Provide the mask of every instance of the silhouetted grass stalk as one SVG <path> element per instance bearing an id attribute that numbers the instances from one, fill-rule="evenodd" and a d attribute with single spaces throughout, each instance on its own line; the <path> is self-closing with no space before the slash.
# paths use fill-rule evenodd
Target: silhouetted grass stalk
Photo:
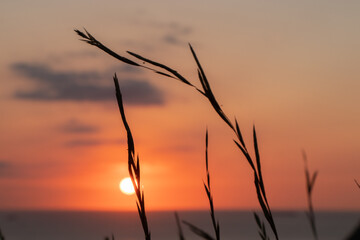
<path id="1" fill-rule="evenodd" d="M 254 174 L 254 183 L 259 203 L 266 219 L 270 226 L 277 240 L 279 239 L 277 231 L 270 207 L 267 198 L 261 170 L 261 166 L 260 157 L 256 135 L 255 126 L 253 126 L 253 141 L 255 153 L 255 162 L 250 155 L 247 149 L 237 122 L 235 117 L 235 127 L 223 111 L 216 99 L 212 91 L 203 69 L 194 50 L 190 44 L 189 45 L 192 54 L 198 67 L 197 71 L 199 80 L 202 86 L 202 90 L 198 88 L 176 71 L 165 65 L 146 58 L 134 53 L 127 51 L 127 53 L 141 61 L 141 63 L 136 63 L 136 62 L 117 54 L 105 46 L 93 37 L 90 33 L 85 30 L 85 33 L 78 30 L 74 31 L 83 39 L 81 39 L 89 44 L 97 47 L 117 59 L 127 64 L 148 69 L 158 74 L 171 78 L 176 79 L 196 89 L 202 95 L 207 98 L 214 109 L 220 117 L 232 130 L 235 133 L 237 140 L 234 141 L 248 162 Z M 158 71 L 152 68 L 145 66 L 146 63 L 159 68 L 163 71 Z"/>
<path id="2" fill-rule="evenodd" d="M 112 234 L 111 240 L 115 240 L 114 234 L 113 236 Z M 110 240 L 110 238 L 109 237 L 105 237 L 105 239 L 103 240 Z"/>
<path id="3" fill-rule="evenodd" d="M 254 216 L 259 229 L 259 232 L 258 232 L 262 240 L 267 240 L 271 239 L 267 236 L 267 234 L 264 222 L 260 220 L 259 216 L 254 212 Z"/>
<path id="4" fill-rule="evenodd" d="M 205 150 L 206 166 L 207 183 L 204 183 L 204 187 L 209 201 L 210 209 L 210 213 L 214 230 L 216 238 L 216 240 L 220 240 L 220 229 L 219 222 L 216 220 L 215 215 L 213 200 L 213 197 L 211 192 L 210 177 L 209 169 L 208 164 L 208 130 L 206 130 L 206 146 Z"/>
<path id="5" fill-rule="evenodd" d="M 128 169 L 130 177 L 132 181 L 133 187 L 134 187 L 137 199 L 137 206 L 139 217 L 140 217 L 146 240 L 150 240 L 151 238 L 150 233 L 148 228 L 148 224 L 146 215 L 145 206 L 144 192 L 141 188 L 140 168 L 139 155 L 135 163 L 135 150 L 134 143 L 130 128 L 127 122 L 123 105 L 121 93 L 117 76 L 115 74 L 113 79 L 114 79 L 115 88 L 116 92 L 116 96 L 121 117 L 123 123 L 127 133 L 128 157 Z"/>
<path id="6" fill-rule="evenodd" d="M 317 229 L 316 228 L 315 215 L 312 202 L 312 193 L 313 189 L 318 173 L 316 170 L 313 174 L 310 174 L 307 163 L 307 157 L 305 151 L 303 151 L 303 156 L 305 168 L 306 185 L 307 195 L 308 205 L 309 211 L 307 212 L 307 216 L 310 223 L 314 238 L 316 240 L 318 239 Z"/>
<path id="7" fill-rule="evenodd" d="M 360 188 L 360 184 L 358 183 L 356 179 L 354 179 L 355 182 L 358 187 Z"/>
<path id="8" fill-rule="evenodd" d="M 179 240 L 185 240 L 185 239 L 181 225 L 180 220 L 180 219 L 177 212 L 175 212 L 175 216 L 178 232 Z"/>
<path id="9" fill-rule="evenodd" d="M 208 130 L 206 130 L 205 145 L 205 156 L 206 174 L 207 178 L 206 180 L 206 184 L 204 181 L 204 186 L 209 202 L 210 212 L 212 223 L 216 238 L 213 238 L 210 234 L 196 226 L 186 221 L 183 221 L 190 229 L 192 231 L 196 234 L 205 239 L 214 240 L 220 240 L 220 229 L 219 222 L 216 220 L 215 215 L 213 200 L 213 197 L 211 191 L 210 176 L 208 162 Z"/>
<path id="10" fill-rule="evenodd" d="M 183 223 L 189 227 L 192 232 L 201 237 L 204 239 L 209 240 L 215 240 L 210 234 L 196 226 L 187 221 L 183 221 Z"/>
<path id="11" fill-rule="evenodd" d="M 2 233 L 1 228 L 0 231 L 0 240 L 5 240 L 5 238 L 3 234 Z"/>

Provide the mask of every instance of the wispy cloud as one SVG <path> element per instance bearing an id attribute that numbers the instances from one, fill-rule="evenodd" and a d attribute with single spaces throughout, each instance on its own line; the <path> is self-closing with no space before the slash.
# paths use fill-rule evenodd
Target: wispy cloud
<path id="1" fill-rule="evenodd" d="M 49 178 L 64 175 L 68 169 L 68 165 L 63 161 L 59 161 L 49 160 L 42 162 L 32 162 L 20 163 L 18 160 L 16 161 L 0 160 L 0 179 L 20 179 L 33 180 L 41 178 Z"/>
<path id="2" fill-rule="evenodd" d="M 71 119 L 59 127 L 59 129 L 61 132 L 68 133 L 75 133 L 79 134 L 94 133 L 99 131 L 99 128 L 96 126 L 86 124 L 79 121 L 75 119 Z"/>
<path id="3" fill-rule="evenodd" d="M 8 161 L 4 160 L 0 160 L 0 177 L 4 177 L 9 175 L 12 167 L 11 168 L 11 163 Z"/>
<path id="4" fill-rule="evenodd" d="M 47 58 L 47 62 L 49 62 L 49 61 L 57 64 L 58 63 L 62 63 L 72 61 L 75 59 L 84 60 L 92 59 L 101 56 L 100 52 L 88 50 L 84 50 L 82 51 L 74 51 L 66 52 L 59 54 L 49 54 Z"/>
<path id="5" fill-rule="evenodd" d="M 194 30 L 190 27 L 184 26 L 174 22 L 167 26 L 167 32 L 165 35 L 164 34 L 163 41 L 169 44 L 179 45 L 183 45 L 187 43 L 188 41 L 181 40 L 184 38 L 184 37 L 189 35 Z"/>
<path id="6" fill-rule="evenodd" d="M 167 34 L 163 37 L 163 41 L 165 41 L 167 43 L 176 45 L 181 44 L 185 44 L 185 42 L 180 40 L 179 39 L 177 36 L 169 33 Z"/>
<path id="7" fill-rule="evenodd" d="M 141 25 L 141 27 L 146 28 L 150 28 L 160 32 L 156 35 L 161 37 L 160 38 L 156 38 L 156 42 L 161 41 L 161 44 L 166 43 L 166 44 L 177 45 L 183 45 L 188 43 L 189 41 L 189 35 L 193 33 L 194 31 L 193 27 L 191 26 L 185 25 L 179 22 L 173 22 L 167 23 L 161 22 L 154 20 L 149 20 L 145 21 L 138 21 L 133 23 Z M 146 45 L 145 42 L 142 42 L 142 45 Z M 146 39 L 147 43 L 150 39 Z"/>
<path id="8" fill-rule="evenodd" d="M 65 142 L 64 146 L 67 147 L 84 147 L 93 146 L 106 145 L 110 145 L 117 144 L 122 145 L 126 143 L 126 141 L 121 139 L 80 139 L 76 139 L 74 140 L 73 140 Z"/>
<path id="9" fill-rule="evenodd" d="M 85 71 L 81 72 L 71 71 L 56 71 L 46 65 L 26 63 L 16 63 L 11 66 L 12 70 L 24 76 L 33 83 L 33 90 L 19 90 L 15 92 L 14 97 L 20 99 L 24 99 L 42 101 L 90 101 L 95 102 L 114 101 L 115 98 L 113 85 L 104 85 L 104 78 L 110 74 L 93 71 Z M 133 79 L 120 79 L 124 97 L 125 104 L 134 105 L 161 105 L 165 103 L 164 93 L 159 89 L 145 80 Z M 137 71 L 132 69 L 127 68 L 123 71 Z"/>
<path id="10" fill-rule="evenodd" d="M 124 95 L 124 101 L 126 104 L 133 105 L 161 105 L 165 104 L 165 97 L 163 92 L 156 88 L 148 82 L 143 81 L 127 80 L 120 80 L 120 84 L 122 89 L 123 97 Z"/>

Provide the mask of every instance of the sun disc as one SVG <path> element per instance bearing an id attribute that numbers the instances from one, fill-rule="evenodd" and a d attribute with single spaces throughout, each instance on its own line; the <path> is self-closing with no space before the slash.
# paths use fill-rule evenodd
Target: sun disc
<path id="1" fill-rule="evenodd" d="M 134 194 L 135 191 L 131 180 L 130 177 L 128 177 L 123 179 L 122 179 L 119 185 L 121 192 L 128 195 Z"/>

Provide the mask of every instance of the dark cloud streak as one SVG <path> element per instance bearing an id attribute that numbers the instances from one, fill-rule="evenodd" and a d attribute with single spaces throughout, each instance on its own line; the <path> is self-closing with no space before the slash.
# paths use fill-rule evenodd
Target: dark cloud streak
<path id="1" fill-rule="evenodd" d="M 112 85 L 106 86 L 104 83 L 105 75 L 108 76 L 110 74 L 101 73 L 94 71 L 81 72 L 69 71 L 58 71 L 52 70 L 49 66 L 36 64 L 22 63 L 16 63 L 11 66 L 12 70 L 28 78 L 34 85 L 34 90 L 18 90 L 14 93 L 14 97 L 18 99 L 22 99 L 42 101 L 74 101 L 78 102 L 85 101 L 97 102 L 114 101 L 115 99 L 114 89 Z M 119 79 L 124 97 L 125 104 L 132 105 L 161 105 L 165 103 L 164 93 L 147 81 L 135 79 Z M 125 68 L 124 71 L 134 71 L 136 70 Z"/>
<path id="2" fill-rule="evenodd" d="M 124 140 L 118 140 L 100 139 L 75 139 L 77 140 L 73 140 L 66 142 L 65 142 L 64 146 L 67 147 L 87 147 L 103 145 L 109 145 L 118 144 L 123 145 L 127 142 Z"/>
<path id="3" fill-rule="evenodd" d="M 96 126 L 89 125 L 82 123 L 75 119 L 72 119 L 70 120 L 61 126 L 60 125 L 59 130 L 65 133 L 74 133 L 81 134 L 94 133 L 99 131 L 99 128 Z"/>
<path id="4" fill-rule="evenodd" d="M 44 162 L 22 163 L 18 161 L 14 162 L 6 161 L 0 161 L 0 180 L 4 179 L 13 180 L 20 180 L 18 179 L 27 180 L 31 180 L 43 178 L 47 178 L 51 177 L 60 176 L 65 174 L 64 169 L 67 165 L 62 161 L 54 161 L 48 160 Z"/>
<path id="5" fill-rule="evenodd" d="M 165 43 L 176 45 L 185 45 L 186 43 L 186 41 L 181 40 L 181 38 L 188 35 L 192 33 L 192 28 L 184 26 L 179 25 L 179 24 L 174 22 L 168 25 L 169 29 L 168 33 L 166 33 L 162 39 Z"/>
<path id="6" fill-rule="evenodd" d="M 11 162 L 4 160 L 0 160 L 0 178 L 8 177 L 12 175 L 13 175 L 14 171 L 13 164 L 12 166 Z"/>

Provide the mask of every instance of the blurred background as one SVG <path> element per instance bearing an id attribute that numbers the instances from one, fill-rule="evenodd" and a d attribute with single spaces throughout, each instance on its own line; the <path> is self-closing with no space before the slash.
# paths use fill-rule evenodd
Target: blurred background
<path id="1" fill-rule="evenodd" d="M 182 83 L 119 62 L 94 47 L 81 42 L 73 30 L 85 28 L 100 41 L 123 56 L 129 50 L 174 68 L 199 87 L 196 66 L 187 44 L 191 43 L 195 49 L 217 98 L 227 115 L 232 119 L 237 118 L 248 146 L 252 145 L 252 125 L 256 125 L 269 203 L 276 210 L 301 210 L 306 208 L 304 164 L 301 151 L 306 150 L 310 171 L 320 171 L 313 193 L 315 210 L 360 211 L 360 193 L 353 179 L 360 181 L 360 80 L 360 28 L 360 1 L 315 1 L 166 1 L 162 0 L 146 1 L 88 1 L 2 0 L 0 4 L 0 85 L 0 209 L 8 210 L 136 210 L 135 197 L 122 194 L 118 186 L 121 179 L 128 176 L 126 136 L 119 115 L 114 94 L 112 75 L 117 72 L 123 92 L 127 117 L 134 135 L 136 150 L 140 157 L 146 202 L 149 210 L 182 210 L 207 209 L 208 204 L 203 187 L 205 177 L 205 129 L 209 128 L 209 165 L 216 209 L 259 209 L 251 169 L 233 143 L 234 136 L 201 95 Z"/>

